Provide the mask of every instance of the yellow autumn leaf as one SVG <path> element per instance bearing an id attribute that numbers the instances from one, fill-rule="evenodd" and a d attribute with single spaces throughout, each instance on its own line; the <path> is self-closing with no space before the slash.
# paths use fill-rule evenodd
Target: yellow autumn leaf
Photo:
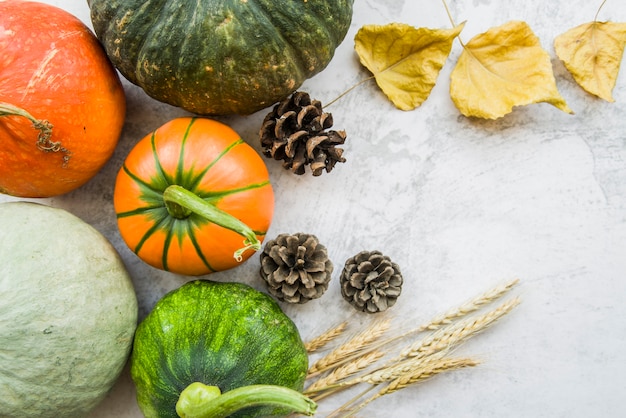
<path id="1" fill-rule="evenodd" d="M 564 112 L 573 113 L 557 89 L 549 54 L 541 46 L 539 40 L 527 23 L 520 21 L 511 21 L 501 26 L 492 28 L 485 32 L 474 37 L 465 45 L 456 65 L 451 74 L 450 94 L 453 101 L 463 115 L 491 119 L 496 119 L 510 113 L 514 107 L 543 102 L 550 103 Z"/>
<path id="2" fill-rule="evenodd" d="M 574 79 L 584 90 L 609 102 L 614 102 L 612 91 L 616 83 L 626 42 L 626 23 L 602 22 L 595 21 L 583 24 L 571 29 L 556 37 L 554 43 L 555 52 L 566 68 L 572 75 Z"/>
<path id="3" fill-rule="evenodd" d="M 361 62 L 373 75 L 378 85 L 394 105 L 401 110 L 413 110 L 422 104 L 428 97 L 434 86 L 439 73 L 450 53 L 454 39 L 458 36 L 464 25 L 459 25 L 452 29 L 438 29 L 416 28 L 406 24 L 396 23 L 392 23 L 385 25 L 363 25 L 355 36 L 355 50 L 359 57 Z"/>

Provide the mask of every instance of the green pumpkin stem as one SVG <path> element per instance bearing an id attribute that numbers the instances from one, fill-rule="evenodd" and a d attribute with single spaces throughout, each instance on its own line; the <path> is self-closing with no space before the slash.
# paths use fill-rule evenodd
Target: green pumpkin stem
<path id="1" fill-rule="evenodd" d="M 242 254 L 249 249 L 256 251 L 261 248 L 261 243 L 252 229 L 247 225 L 238 219 L 201 198 L 192 192 L 178 185 L 170 185 L 164 190 L 163 197 L 167 209 L 171 216 L 180 219 L 185 218 L 193 213 L 202 217 L 217 225 L 233 231 L 241 235 L 245 238 L 243 242 L 243 247 L 234 252 L 234 257 L 238 262 L 243 260 Z"/>
<path id="2" fill-rule="evenodd" d="M 48 152 L 62 152 L 65 154 L 63 158 L 64 166 L 68 163 L 71 153 L 67 149 L 62 146 L 60 141 L 52 141 L 51 138 L 53 125 L 46 120 L 41 120 L 37 119 L 24 109 L 15 106 L 9 103 L 4 102 L 0 102 L 0 117 L 11 116 L 19 116 L 28 119 L 32 124 L 33 128 L 39 131 L 36 144 L 41 151 Z"/>
<path id="3" fill-rule="evenodd" d="M 223 393 L 215 386 L 209 386 L 199 382 L 194 382 L 182 391 L 176 406 L 176 412 L 182 418 L 225 418 L 230 416 L 241 409 L 254 406 L 276 406 L 303 415 L 312 416 L 317 408 L 317 404 L 300 392 L 286 387 L 271 385 L 252 385 L 241 387 Z"/>

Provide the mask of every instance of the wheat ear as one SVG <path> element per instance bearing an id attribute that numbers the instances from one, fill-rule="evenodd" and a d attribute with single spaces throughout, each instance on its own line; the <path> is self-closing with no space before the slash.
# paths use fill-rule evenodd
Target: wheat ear
<path id="1" fill-rule="evenodd" d="M 414 357 L 405 359 L 384 367 L 379 368 L 373 371 L 353 378 L 343 383 L 343 385 L 350 386 L 360 383 L 366 383 L 374 385 L 379 385 L 393 380 L 412 371 L 422 369 L 426 364 L 439 361 L 447 354 L 448 350 L 443 350 L 426 357 Z"/>
<path id="2" fill-rule="evenodd" d="M 323 333 L 304 344 L 308 353 L 312 353 L 322 348 L 332 341 L 344 332 L 349 322 L 345 321 L 334 327 L 329 329 Z"/>
<path id="3" fill-rule="evenodd" d="M 519 283 L 519 279 L 515 279 L 499 285 L 481 294 L 467 302 L 431 319 L 430 321 L 418 327 L 398 335 L 388 340 L 386 343 L 391 343 L 428 330 L 434 331 L 451 324 L 455 321 L 468 315 L 480 309 L 486 305 L 495 301 L 503 296 Z M 391 362 L 387 364 L 392 364 L 396 362 L 401 361 L 401 357 L 389 361 Z"/>
<path id="4" fill-rule="evenodd" d="M 458 319 L 476 311 L 486 305 L 500 298 L 508 292 L 519 283 L 519 279 L 515 279 L 504 283 L 478 296 L 463 304 L 435 317 L 428 323 L 424 324 L 417 329 L 420 331 L 435 330 L 445 325 L 447 325 Z"/>
<path id="5" fill-rule="evenodd" d="M 408 373 L 392 381 L 386 386 L 382 388 L 376 396 L 379 397 L 402 389 L 413 384 L 421 382 L 445 371 L 450 371 L 468 367 L 476 367 L 479 363 L 477 360 L 469 358 L 445 358 L 424 367 L 422 370 L 417 370 L 411 373 Z"/>
<path id="6" fill-rule="evenodd" d="M 388 318 L 377 322 L 371 327 L 357 334 L 352 338 L 314 363 L 309 369 L 308 375 L 311 377 L 330 369 L 346 363 L 352 360 L 357 356 L 362 355 L 366 349 L 389 329 L 391 320 Z"/>
<path id="7" fill-rule="evenodd" d="M 478 366 L 479 362 L 470 358 L 456 358 L 443 357 L 439 358 L 430 358 L 420 364 L 412 369 L 408 370 L 394 379 L 384 386 L 375 394 L 366 399 L 354 407 L 350 407 L 354 400 L 345 404 L 330 416 L 339 416 L 345 418 L 354 416 L 358 412 L 365 408 L 369 404 L 385 395 L 398 391 L 412 385 L 426 380 L 443 372 L 457 370 L 462 368 Z M 343 411 L 347 413 L 344 415 L 339 415 Z"/>
<path id="8" fill-rule="evenodd" d="M 484 330 L 508 313 L 520 303 L 520 298 L 516 297 L 503 303 L 487 313 L 472 316 L 436 331 L 429 336 L 421 340 L 416 342 L 407 348 L 401 351 L 400 355 L 404 357 L 423 357 L 443 349 L 450 347 L 459 343 Z"/>
<path id="9" fill-rule="evenodd" d="M 304 391 L 305 394 L 313 394 L 328 389 L 330 389 L 339 382 L 362 371 L 374 363 L 384 355 L 384 352 L 378 351 L 373 351 L 364 354 L 353 361 L 344 364 L 336 368 L 329 374 L 317 380 Z"/>
<path id="10" fill-rule="evenodd" d="M 373 384 L 378 384 L 395 379 L 413 369 L 426 359 L 440 359 L 454 346 L 484 330 L 509 312 L 520 303 L 520 299 L 516 297 L 503 303 L 492 310 L 482 314 L 473 316 L 439 329 L 423 339 L 417 341 L 401 351 L 398 357 L 373 371 L 341 383 L 342 386 L 350 386 L 365 382 Z"/>

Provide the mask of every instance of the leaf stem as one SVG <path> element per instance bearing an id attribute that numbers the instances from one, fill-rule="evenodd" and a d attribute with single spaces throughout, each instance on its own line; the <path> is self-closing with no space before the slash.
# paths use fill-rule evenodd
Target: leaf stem
<path id="1" fill-rule="evenodd" d="M 442 0 L 442 2 L 449 20 L 453 28 L 457 27 L 457 25 L 455 22 L 448 5 L 446 1 L 447 0 Z M 462 40 L 459 33 L 457 37 L 457 38 L 462 47 L 465 49 L 465 45 Z"/>
<path id="2" fill-rule="evenodd" d="M 447 15 L 453 27 L 456 27 L 456 24 L 453 18 L 448 5 L 446 1 L 444 0 L 442 0 L 443 5 L 445 9 Z"/>
<path id="3" fill-rule="evenodd" d="M 285 387 L 273 385 L 252 385 L 240 387 L 226 392 L 222 394 L 218 387 L 206 385 L 200 382 L 194 382 L 182 391 L 176 406 L 176 412 L 182 418 L 225 418 L 244 408 L 255 406 L 276 406 L 299 414 L 313 416 L 317 408 L 316 403 L 298 391 Z"/>
<path id="4" fill-rule="evenodd" d="M 594 17 L 594 21 L 597 21 L 598 19 L 599 14 L 604 5 L 605 5 L 606 1 L 607 0 L 603 0 L 596 12 L 596 13 Z"/>
<path id="5" fill-rule="evenodd" d="M 326 109 L 327 108 L 334 103 L 349 93 L 356 88 L 365 83 L 375 78 L 375 76 L 373 75 L 360 81 L 349 88 L 339 95 L 339 96 L 332 100 L 328 103 L 324 105 Z"/>
<path id="6" fill-rule="evenodd" d="M 192 192 L 178 185 L 170 185 L 165 190 L 163 194 L 163 200 L 170 215 L 176 218 L 181 219 L 188 217 L 193 213 L 202 217 L 215 224 L 235 232 L 244 237 L 243 247 L 235 251 L 234 258 L 238 261 L 242 261 L 242 254 L 249 249 L 256 251 L 261 248 L 261 243 L 258 239 L 254 231 L 247 225 L 233 216 L 201 198 Z"/>

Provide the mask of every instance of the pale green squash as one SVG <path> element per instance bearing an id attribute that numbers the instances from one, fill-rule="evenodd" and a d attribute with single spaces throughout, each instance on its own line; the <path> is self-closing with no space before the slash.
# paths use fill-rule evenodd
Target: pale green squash
<path id="1" fill-rule="evenodd" d="M 129 276 L 119 256 L 107 239 L 92 227 L 67 211 L 27 202 L 0 203 L 0 417 L 83 417 L 102 400 L 118 378 L 128 357 L 137 322 L 137 299 Z"/>

